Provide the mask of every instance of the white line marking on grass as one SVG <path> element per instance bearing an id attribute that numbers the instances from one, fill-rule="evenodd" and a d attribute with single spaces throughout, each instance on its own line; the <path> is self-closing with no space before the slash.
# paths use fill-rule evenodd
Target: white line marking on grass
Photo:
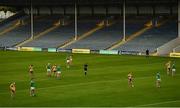
<path id="1" fill-rule="evenodd" d="M 48 89 L 48 88 L 57 88 L 57 87 L 68 87 L 68 86 L 82 86 L 82 85 L 88 85 L 88 84 L 106 83 L 106 82 L 116 82 L 116 81 L 124 81 L 127 80 L 126 78 L 118 79 L 116 80 L 91 81 L 91 82 L 86 82 L 86 83 L 75 83 L 75 84 L 67 84 L 67 85 L 62 84 L 64 85 L 50 86 L 50 87 L 42 87 L 42 88 L 37 88 L 37 90 L 41 90 L 41 89 Z M 148 77 L 140 77 L 135 79 L 144 79 L 144 78 L 149 78 L 153 76 L 148 76 Z M 22 91 L 26 91 L 27 89 L 19 90 L 17 92 L 22 92 Z M 5 94 L 6 92 L 2 92 L 0 94 Z M 28 89 L 28 90 L 30 90 Z"/>
<path id="2" fill-rule="evenodd" d="M 174 101 L 167 101 L 155 103 L 147 104 L 142 105 L 138 105 L 138 107 L 148 106 L 159 105 L 163 104 L 170 103 L 180 102 L 180 100 L 176 100 Z"/>
<path id="3" fill-rule="evenodd" d="M 102 83 L 110 82 L 123 81 L 128 79 L 124 78 L 121 78 L 123 79 L 112 80 L 108 80 L 98 81 L 94 81 L 83 83 L 78 83 L 70 84 L 66 84 L 54 86 L 47 87 L 37 88 L 38 90 L 52 88 L 62 87 L 75 86 L 79 86 L 91 84 Z M 139 77 L 135 79 L 142 79 L 149 78 L 153 78 L 153 76 L 148 76 L 144 77 Z M 26 91 L 28 89 L 25 89 L 17 91 L 18 92 Z M 8 92 L 1 92 L 0 94 L 3 94 Z"/>
<path id="4" fill-rule="evenodd" d="M 76 86 L 81 85 L 79 86 L 84 85 L 90 84 L 103 83 L 110 82 L 123 81 L 128 79 L 125 78 L 120 78 L 122 79 L 110 80 L 106 80 L 94 81 L 83 83 L 77 83 L 73 84 L 61 85 L 48 87 L 42 88 L 37 88 L 39 89 L 43 89 L 52 88 L 61 87 L 72 86 Z M 140 79 L 151 78 L 155 79 L 154 78 L 153 76 L 148 76 L 144 77 L 139 77 L 134 79 Z M 154 81 L 155 81 L 155 80 L 154 79 Z"/>

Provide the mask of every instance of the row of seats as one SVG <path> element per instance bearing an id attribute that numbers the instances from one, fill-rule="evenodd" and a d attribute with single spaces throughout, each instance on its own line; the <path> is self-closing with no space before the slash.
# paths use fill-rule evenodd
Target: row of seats
<path id="1" fill-rule="evenodd" d="M 26 40 L 31 37 L 30 28 L 31 28 L 29 20 L 28 22 L 23 22 L 25 23 L 21 25 L 9 32 L 0 36 L 0 42 L 1 46 L 11 47 L 17 44 L 18 43 L 19 43 Z M 34 35 L 36 35 L 41 32 L 50 27 L 54 24 L 53 23 L 52 21 L 54 20 L 42 19 L 38 19 L 40 20 L 35 20 L 34 23 Z M 26 18 L 26 19 L 30 19 L 29 16 L 25 16 L 21 18 L 18 20 L 22 20 Z"/>
<path id="2" fill-rule="evenodd" d="M 180 45 L 178 46 L 172 50 L 174 51 L 172 52 L 180 53 Z"/>
<path id="3" fill-rule="evenodd" d="M 71 45 L 66 47 L 66 49 L 81 48 L 97 50 L 109 48 L 108 47 L 115 43 L 119 40 L 122 40 L 123 38 L 123 26 L 122 22 L 117 22 L 111 26 L 103 28 L 103 29 L 97 31 L 91 35 L 75 43 L 71 44 Z M 137 23 L 134 22 L 130 22 L 126 24 L 126 31 L 127 29 L 126 33 L 127 37 L 131 34 L 137 31 L 144 26 L 144 25 L 146 21 L 142 21 Z"/>
<path id="4" fill-rule="evenodd" d="M 177 23 L 175 21 L 171 21 L 169 22 L 164 25 L 160 27 L 151 29 L 134 39 L 121 46 L 117 48 L 116 49 L 116 50 L 127 51 L 133 51 L 144 52 L 148 49 L 151 52 L 155 52 L 158 47 L 177 37 Z"/>
<path id="5" fill-rule="evenodd" d="M 153 52 L 160 46 L 177 37 L 177 22 L 173 21 L 170 21 L 164 25 L 160 27 L 154 28 L 147 31 L 141 35 L 136 38 L 117 48 L 114 50 L 127 51 L 136 51 L 143 52 L 147 49 L 149 49 L 151 53 L 152 52 Z M 64 48 L 65 49 L 82 48 L 96 50 L 105 49 L 117 42 L 123 39 L 123 25 L 122 21 L 116 21 L 115 23 L 110 26 L 102 28 L 103 29 L 98 30 L 92 34 Z M 23 45 L 25 47 L 32 47 L 51 48 L 49 47 L 57 48 L 57 47 L 74 38 L 75 31 L 74 28 L 74 22 L 72 22 L 64 26 L 62 25 L 58 27 L 52 31 L 28 43 Z M 24 23 L 24 24 L 9 32 L 0 36 L 0 45 L 3 46 L 7 46 L 11 47 L 17 44 L 30 38 L 31 37 L 30 30 L 30 25 L 29 21 L 28 21 Z M 54 23 L 61 19 L 59 16 L 47 16 L 43 17 L 39 16 L 41 17 L 35 17 L 38 18 L 34 20 L 34 35 L 36 35 L 40 33 L 53 26 L 54 26 Z M 145 24 L 148 20 L 147 18 L 141 19 L 136 18 L 138 19 L 128 20 L 127 19 L 126 26 L 126 38 L 127 38 L 132 34 L 138 31 L 142 28 L 143 28 Z M 88 19 L 82 20 L 82 19 L 78 21 L 78 36 L 81 36 L 83 34 L 96 27 L 98 23 L 103 20 L 96 19 Z M 20 19 L 21 20 L 24 18 L 29 19 L 29 16 L 25 16 Z M 0 29 L 11 25 L 6 24 L 8 25 L 0 27 Z"/>
<path id="6" fill-rule="evenodd" d="M 75 33 L 74 26 L 74 22 L 71 23 L 65 26 L 61 26 L 54 30 L 39 38 L 31 42 L 24 45 L 25 46 L 41 47 L 43 48 L 54 47 L 58 47 L 58 46 L 63 44 L 65 42 L 73 38 L 74 36 L 74 31 Z M 89 20 L 88 22 L 83 21 L 79 21 L 78 24 L 78 36 L 82 35 L 84 33 L 95 27 L 97 22 L 92 20 L 93 21 Z"/>
<path id="7" fill-rule="evenodd" d="M 177 12 L 177 7 L 173 7 L 171 11 L 171 9 L 167 7 L 163 6 L 159 6 L 154 9 L 151 7 L 144 6 L 137 8 L 133 6 L 127 6 L 126 9 L 126 14 L 150 14 L 152 15 L 155 10 L 156 15 L 157 14 L 170 14 L 172 10 L 172 12 L 174 14 L 178 13 Z M 122 8 L 118 7 L 120 6 L 114 7 L 109 7 L 107 8 L 103 6 L 92 7 L 84 6 L 80 7 L 82 6 L 80 6 L 78 10 L 78 13 L 81 14 L 104 14 L 105 16 L 106 12 L 109 14 L 122 14 Z M 54 7 L 50 9 L 51 8 L 45 7 L 35 8 L 33 9 L 33 13 L 37 15 L 38 14 L 42 15 L 47 14 L 45 15 L 58 14 L 74 14 L 75 10 L 74 11 L 74 7 L 70 7 L 66 6 L 68 7 L 63 8 L 65 7 Z M 24 9 L 25 13 L 30 14 L 30 9 L 26 8 Z M 93 9 L 94 11 L 91 10 Z"/>

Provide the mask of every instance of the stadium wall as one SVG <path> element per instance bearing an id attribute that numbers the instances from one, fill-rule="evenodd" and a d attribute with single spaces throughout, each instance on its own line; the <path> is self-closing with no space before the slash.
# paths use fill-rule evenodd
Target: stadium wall
<path id="1" fill-rule="evenodd" d="M 175 57 L 180 58 L 180 53 L 170 53 L 170 57 Z"/>
<path id="2" fill-rule="evenodd" d="M 179 37 L 175 39 L 170 41 L 167 43 L 163 45 L 158 48 L 157 49 L 157 55 L 166 55 L 172 52 L 173 50 L 173 48 L 177 47 L 179 45 L 180 41 L 180 37 Z"/>
<path id="3" fill-rule="evenodd" d="M 99 54 L 114 55 L 144 55 L 144 54 L 137 52 L 128 52 L 124 51 L 112 50 L 98 50 L 82 49 L 68 49 L 52 48 L 48 48 L 32 47 L 0 47 L 0 51 L 1 50 L 7 51 L 5 50 L 14 51 L 34 51 L 49 52 L 59 52 L 74 53 L 89 54 Z"/>
<path id="4" fill-rule="evenodd" d="M 138 52 L 134 51 L 127 51 L 111 50 L 98 50 L 82 49 L 69 49 L 53 48 L 48 48 L 32 47 L 0 47 L 0 50 L 5 51 L 30 51 L 47 52 L 62 53 L 60 52 L 65 53 L 74 53 L 89 54 L 98 54 L 113 55 L 132 55 L 145 56 L 145 54 L 143 53 Z M 173 53 L 169 56 L 175 57 L 180 57 L 179 54 L 180 56 L 180 53 Z M 154 56 L 153 54 L 152 56 Z"/>
<path id="5" fill-rule="evenodd" d="M 126 15 L 160 15 L 171 15 L 176 14 L 177 16 L 177 7 L 162 6 L 158 7 L 157 5 L 154 9 L 152 6 L 126 6 Z M 123 11 L 122 6 L 81 6 L 81 5 L 77 7 L 77 11 L 78 15 L 122 15 Z M 74 6 L 66 6 L 62 7 L 60 6 L 58 7 L 39 7 L 33 8 L 33 14 L 38 15 L 50 15 L 54 14 L 65 15 L 74 15 L 75 13 Z M 24 12 L 27 14 L 30 14 L 30 9 L 28 8 L 24 8 Z"/>
<path id="6" fill-rule="evenodd" d="M 172 50 L 174 51 L 172 52 L 176 53 L 176 52 L 180 53 L 180 45 L 178 46 Z"/>

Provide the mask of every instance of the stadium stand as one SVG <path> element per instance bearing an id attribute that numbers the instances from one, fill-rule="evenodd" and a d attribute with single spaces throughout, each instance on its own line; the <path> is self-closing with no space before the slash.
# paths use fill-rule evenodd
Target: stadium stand
<path id="1" fill-rule="evenodd" d="M 178 46 L 172 50 L 174 51 L 172 52 L 179 53 L 180 53 L 180 45 Z"/>
<path id="2" fill-rule="evenodd" d="M 6 29 L 13 26 L 14 25 L 21 20 L 23 20 L 27 18 L 25 17 L 23 12 L 21 11 L 19 12 L 17 12 L 17 13 L 13 15 L 8 17 L 9 18 L 3 19 L 0 21 L 0 32 L 2 32 Z M 1 34 L 0 33 L 0 35 L 1 35 Z"/>
<path id="3" fill-rule="evenodd" d="M 177 7 L 176 2 L 172 2 L 171 6 L 165 5 L 169 3 L 170 0 L 164 1 L 155 1 L 151 2 L 141 1 L 143 5 L 139 5 L 138 1 L 131 0 L 127 0 L 125 4 L 125 8 L 123 8 L 124 2 L 122 1 L 114 1 L 109 2 L 104 0 L 105 4 L 104 6 L 102 1 L 95 1 L 89 6 L 89 0 L 81 2 L 74 4 L 74 2 L 70 2 L 66 3 L 68 1 L 60 2 L 59 1 L 48 3 L 42 0 L 42 2 L 34 1 L 33 5 L 31 10 L 29 5 L 25 4 L 22 8 L 18 8 L 15 10 L 15 14 L 19 13 L 15 19 L 11 15 L 10 11 L 6 13 L 11 17 L 7 18 L 10 22 L 9 22 L 2 25 L 0 21 L 0 44 L 3 46 L 14 47 L 24 46 L 28 47 L 55 48 L 69 49 L 78 48 L 86 49 L 99 50 L 104 49 L 109 50 L 113 49 L 123 51 L 136 51 L 143 52 L 148 48 L 152 53 L 159 47 L 173 39 L 177 36 L 177 25 L 173 22 L 169 22 L 166 24 L 156 28 L 150 28 L 153 26 L 145 26 L 151 29 L 143 29 L 145 24 L 152 18 L 152 24 L 157 23 L 158 17 L 177 16 Z M 30 19 L 29 17 L 32 10 L 34 17 L 34 23 L 33 27 L 34 33 L 34 38 L 29 38 L 31 37 L 30 30 Z M 110 18 L 113 22 L 113 24 L 109 26 L 104 26 L 99 29 L 95 29 L 100 22 L 109 20 Z M 122 41 L 123 37 L 123 15 L 125 15 L 126 21 L 126 41 Z M 77 15 L 78 29 L 77 39 L 75 41 L 75 28 L 74 23 L 76 14 Z M 71 20 L 68 25 L 62 23 L 65 18 L 63 17 L 67 17 Z M 0 19 L 5 16 L 5 12 L 2 8 L 2 12 L 0 9 Z M 18 23 L 14 20 L 19 20 L 20 25 L 16 26 L 10 29 L 7 29 Z M 28 20 L 23 20 L 21 19 L 25 13 Z M 152 6 L 153 3 L 162 4 L 161 6 Z M 17 4 L 21 5 L 29 2 L 20 2 Z M 55 25 L 58 20 L 60 22 L 58 26 Z M 98 19 L 93 19 L 92 17 L 96 17 Z M 38 3 L 43 4 L 45 5 L 38 5 Z M 40 16 L 37 20 L 36 16 Z M 84 18 L 80 19 L 83 15 Z M 135 4 L 133 5 L 127 5 L 129 4 Z M 113 5 L 118 3 L 118 5 Z M 148 3 L 152 3 L 151 5 Z M 142 17 L 139 19 L 137 18 Z"/>
<path id="4" fill-rule="evenodd" d="M 119 40 L 122 40 L 123 36 L 122 32 L 123 30 L 122 21 L 120 21 L 116 22 L 117 23 L 111 25 L 111 26 L 106 27 L 96 32 L 90 36 L 70 45 L 64 48 L 67 49 L 80 48 L 91 49 L 95 50 L 104 49 L 111 45 Z M 139 29 L 143 27 L 146 21 L 147 20 L 144 20 L 136 22 L 132 21 L 128 22 L 126 26 L 127 30 L 127 36 L 131 34 Z"/>
<path id="5" fill-rule="evenodd" d="M 30 34 L 29 30 L 30 31 L 29 29 L 28 31 L 29 27 L 27 25 L 26 26 L 22 26 L 17 28 L 18 29 L 13 29 L 15 30 L 11 31 L 0 37 L 0 41 L 3 46 L 10 47 L 16 44 L 17 43 L 22 41 L 28 38 L 28 34 Z"/>
<path id="6" fill-rule="evenodd" d="M 63 44 L 69 40 L 73 38 L 74 38 L 74 22 L 73 22 L 69 24 L 64 26 L 61 26 L 51 32 L 50 32 L 47 34 L 35 40 L 34 40 L 31 42 L 24 45 L 22 46 L 29 46 L 45 48 L 52 47 L 57 47 L 62 44 Z M 78 24 L 78 34 L 79 36 L 96 26 L 96 25 L 98 21 L 96 20 L 87 20 L 89 21 L 85 20 L 87 21 L 79 21 Z"/>
<path id="7" fill-rule="evenodd" d="M 7 33 L 2 35 L 1 37 L 0 35 L 0 42 L 2 46 L 11 47 L 29 38 L 30 38 L 30 23 L 26 23 L 28 24 L 20 24 L 22 25 L 18 27 Z M 41 19 L 39 20 L 35 20 L 34 23 L 34 33 L 35 35 L 39 33 L 40 32 L 41 32 L 45 29 L 49 27 L 53 24 L 52 22 L 54 21 L 50 19 L 50 20 L 45 19 Z M 28 18 L 30 17 L 26 16 L 21 19 L 19 20 L 23 20 L 24 18 Z"/>
<path id="8" fill-rule="evenodd" d="M 17 21 L 12 21 L 12 22 L 4 24 L 3 23 L 0 27 L 0 32 L 3 32 L 3 31 L 17 23 Z M 2 33 L 0 33 L 0 34 L 1 34 Z"/>
<path id="9" fill-rule="evenodd" d="M 117 48 L 116 49 L 116 50 L 125 51 L 133 51 L 144 52 L 146 52 L 144 51 L 148 49 L 151 52 L 155 52 L 156 48 L 157 48 L 162 45 L 173 39 L 177 37 L 177 23 L 174 21 L 170 21 L 166 23 L 166 24 L 156 28 L 156 27 L 150 30 L 149 30 L 140 36 L 132 40 Z"/>

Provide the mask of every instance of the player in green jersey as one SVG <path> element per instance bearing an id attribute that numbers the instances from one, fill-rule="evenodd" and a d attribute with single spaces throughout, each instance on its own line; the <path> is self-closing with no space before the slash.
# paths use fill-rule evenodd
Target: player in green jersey
<path id="1" fill-rule="evenodd" d="M 172 76 L 174 76 L 176 71 L 175 61 L 172 65 Z"/>
<path id="2" fill-rule="evenodd" d="M 60 79 L 61 75 L 61 68 L 58 64 L 56 71 L 57 69 L 56 78 L 59 79 Z"/>
<path id="3" fill-rule="evenodd" d="M 161 79 L 160 72 L 157 72 L 156 77 L 156 87 L 160 88 L 158 87 L 160 87 Z"/>
<path id="4" fill-rule="evenodd" d="M 49 62 L 47 66 L 46 65 L 47 72 L 47 76 L 50 77 L 51 75 L 51 66 Z"/>
<path id="5" fill-rule="evenodd" d="M 35 85 L 36 87 L 33 77 L 30 82 L 30 96 L 35 96 Z"/>

